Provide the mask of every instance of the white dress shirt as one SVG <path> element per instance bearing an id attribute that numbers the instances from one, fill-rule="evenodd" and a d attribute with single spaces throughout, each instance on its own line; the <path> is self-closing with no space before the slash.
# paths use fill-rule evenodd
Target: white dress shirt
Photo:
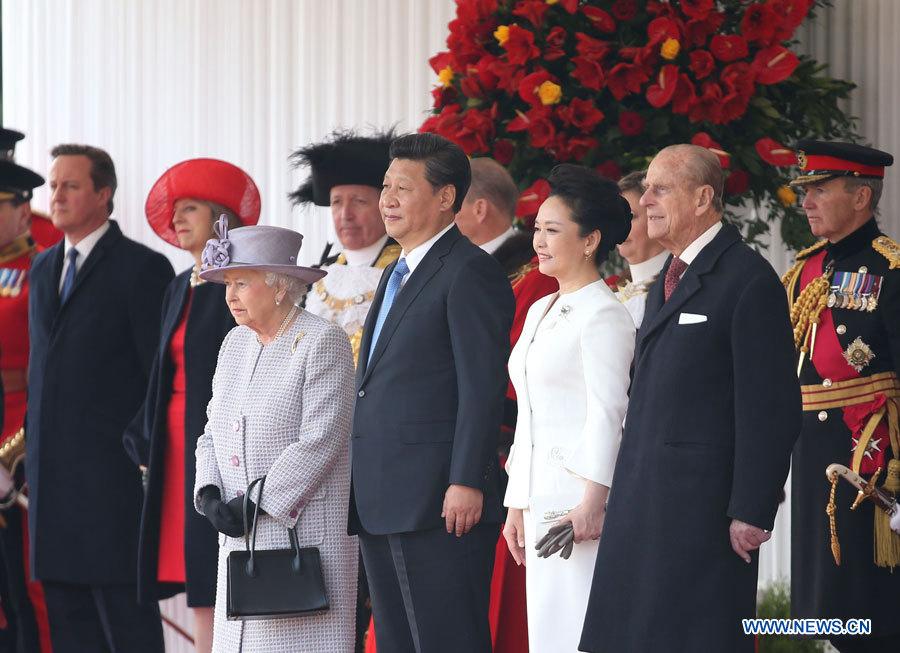
<path id="1" fill-rule="evenodd" d="M 409 271 L 403 278 L 401 282 L 401 288 L 403 286 L 434 244 L 448 231 L 456 224 L 452 222 L 439 232 L 423 243 L 406 253 L 405 248 L 401 253 L 400 258 L 405 258 Z"/>
<path id="2" fill-rule="evenodd" d="M 499 236 L 484 243 L 478 246 L 488 254 L 492 254 L 508 239 L 516 234 L 516 230 L 511 226 Z"/>

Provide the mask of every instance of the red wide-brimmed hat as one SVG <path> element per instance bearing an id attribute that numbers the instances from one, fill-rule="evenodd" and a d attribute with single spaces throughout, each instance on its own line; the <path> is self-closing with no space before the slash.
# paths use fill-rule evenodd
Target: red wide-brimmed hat
<path id="1" fill-rule="evenodd" d="M 259 219 L 261 207 L 260 195 L 252 178 L 238 167 L 221 160 L 204 158 L 183 161 L 170 168 L 161 176 L 150 190 L 145 206 L 146 215 L 149 223 L 156 233 L 167 242 L 178 247 L 179 243 L 172 225 L 175 201 L 184 198 L 212 201 L 224 205 L 236 213 L 243 226 L 255 225 Z"/>

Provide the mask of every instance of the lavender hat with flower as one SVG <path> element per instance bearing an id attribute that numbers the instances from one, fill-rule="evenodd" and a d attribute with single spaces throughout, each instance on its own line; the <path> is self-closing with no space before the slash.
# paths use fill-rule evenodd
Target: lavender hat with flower
<path id="1" fill-rule="evenodd" d="M 248 226 L 228 230 L 227 221 L 223 215 L 214 226 L 214 231 L 218 238 L 208 240 L 202 255 L 202 271 L 198 274 L 202 279 L 217 283 L 223 283 L 226 270 L 247 269 L 284 274 L 294 277 L 307 284 L 318 280 L 325 276 L 326 272 L 320 269 L 296 265 L 303 236 L 293 230 L 272 226 Z"/>

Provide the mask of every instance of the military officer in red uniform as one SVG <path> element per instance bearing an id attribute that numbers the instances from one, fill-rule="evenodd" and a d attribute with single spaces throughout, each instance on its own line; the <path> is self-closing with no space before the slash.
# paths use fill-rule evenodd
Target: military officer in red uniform
<path id="1" fill-rule="evenodd" d="M 836 477 L 826 478 L 825 469 L 837 462 L 895 494 L 900 486 L 900 439 L 897 428 L 900 398 L 900 246 L 880 230 L 874 216 L 883 186 L 884 167 L 894 162 L 891 154 L 853 144 L 801 140 L 797 145 L 802 174 L 790 183 L 804 190 L 803 206 L 813 234 L 822 240 L 797 255 L 797 262 L 784 278 L 790 304 L 803 398 L 804 424 L 792 456 L 792 618 L 871 618 L 872 635 L 839 637 L 831 640 L 839 651 L 900 651 L 900 624 L 890 597 L 900 596 L 900 537 L 886 528 L 887 517 L 868 500 L 850 510 L 858 490 Z"/>
<path id="2" fill-rule="evenodd" d="M 21 465 L 15 471 L 12 464 L 24 454 L 24 423 L 26 404 L 26 380 L 29 350 L 28 327 L 28 274 L 32 260 L 42 248 L 35 242 L 30 230 L 31 224 L 43 219 L 31 213 L 30 204 L 33 189 L 45 183 L 41 176 L 13 162 L 12 157 L 16 141 L 22 139 L 22 133 L 0 128 L 0 377 L 5 392 L 4 405 L 5 418 L 0 433 L 0 464 L 13 474 L 19 486 L 22 480 Z M 41 584 L 27 582 L 27 531 L 22 508 L 9 498 L 10 505 L 3 510 L 2 517 L 5 523 L 0 530 L 0 550 L 2 557 L 0 591 L 4 619 L 0 617 L 0 649 L 15 651 L 50 651 L 49 632 Z"/>
<path id="3" fill-rule="evenodd" d="M 475 244 L 494 256 L 504 268 L 510 281 L 516 301 L 515 314 L 510 335 L 511 345 L 515 345 L 521 333 L 528 310 L 535 301 L 558 290 L 557 280 L 539 272 L 532 234 L 514 229 L 512 223 L 519 194 L 511 175 L 502 165 L 490 158 L 471 159 L 472 182 L 455 221 L 461 232 Z M 525 593 L 525 567 L 516 566 L 502 533 L 497 544 L 493 571 L 489 612 L 494 653 L 524 653 L 528 651 L 528 638 Z M 503 430 L 500 443 L 501 471 L 512 442 L 517 416 L 516 396 L 513 386 L 509 383 L 505 404 Z M 505 484 L 505 472 L 500 475 Z"/>

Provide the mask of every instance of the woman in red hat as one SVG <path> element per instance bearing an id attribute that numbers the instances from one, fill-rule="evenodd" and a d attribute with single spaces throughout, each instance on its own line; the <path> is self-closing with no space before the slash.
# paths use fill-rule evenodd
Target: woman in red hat
<path id="1" fill-rule="evenodd" d="M 194 610 L 196 651 L 211 652 L 216 584 L 217 534 L 207 520 L 193 510 L 196 443 L 206 424 L 206 408 L 211 396 L 211 383 L 222 338 L 236 325 L 225 301 L 224 286 L 206 283 L 199 278 L 201 254 L 208 239 L 214 237 L 213 224 L 224 214 L 232 227 L 256 225 L 260 214 L 260 195 L 251 177 L 231 163 L 213 159 L 193 159 L 179 163 L 165 172 L 150 190 L 145 207 L 148 222 L 162 239 L 193 254 L 195 265 L 175 277 L 164 296 L 160 340 L 144 406 L 124 436 L 125 448 L 145 476 L 145 494 L 140 532 L 138 583 L 139 600 L 150 604 L 186 590 L 188 606 Z"/>

